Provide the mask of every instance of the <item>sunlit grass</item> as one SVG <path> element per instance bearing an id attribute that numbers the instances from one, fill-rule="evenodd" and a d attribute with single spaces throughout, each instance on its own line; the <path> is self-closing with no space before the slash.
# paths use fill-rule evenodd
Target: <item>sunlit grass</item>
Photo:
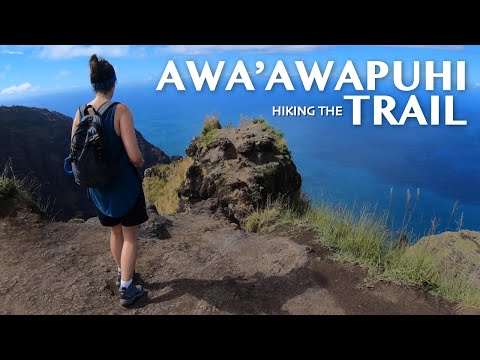
<path id="1" fill-rule="evenodd" d="M 161 164 L 155 166 L 157 176 L 145 176 L 143 184 L 145 195 L 147 200 L 155 205 L 157 209 L 160 213 L 171 214 L 177 212 L 179 204 L 178 190 L 185 179 L 187 170 L 193 163 L 193 159 L 186 157 L 184 160 L 167 165 Z"/>

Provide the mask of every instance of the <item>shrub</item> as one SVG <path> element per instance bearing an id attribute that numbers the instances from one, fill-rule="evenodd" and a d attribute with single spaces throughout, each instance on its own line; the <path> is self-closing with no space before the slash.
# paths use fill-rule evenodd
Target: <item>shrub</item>
<path id="1" fill-rule="evenodd" d="M 13 193 L 17 191 L 17 185 L 18 185 L 15 180 L 6 178 L 7 179 L 0 179 L 0 200 L 6 199 L 6 198 L 10 197 Z"/>
<path id="2" fill-rule="evenodd" d="M 204 123 L 201 130 L 201 135 L 204 136 L 211 132 L 213 130 L 222 128 L 219 119 L 216 115 L 207 115 L 205 119 Z"/>

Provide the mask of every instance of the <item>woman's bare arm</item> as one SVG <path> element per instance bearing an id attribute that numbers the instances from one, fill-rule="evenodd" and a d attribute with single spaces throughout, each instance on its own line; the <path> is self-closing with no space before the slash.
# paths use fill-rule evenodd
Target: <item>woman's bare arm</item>
<path id="1" fill-rule="evenodd" d="M 138 145 L 134 127 L 134 123 L 132 114 L 129 108 L 124 104 L 118 104 L 116 110 L 119 116 L 119 122 L 120 134 L 128 156 L 130 161 L 134 166 L 139 167 L 143 166 L 144 160 L 141 152 Z"/>

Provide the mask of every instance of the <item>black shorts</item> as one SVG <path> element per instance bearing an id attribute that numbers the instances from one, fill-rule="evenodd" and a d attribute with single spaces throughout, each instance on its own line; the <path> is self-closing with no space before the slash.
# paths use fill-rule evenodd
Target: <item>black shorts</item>
<path id="1" fill-rule="evenodd" d="M 121 217 L 110 217 L 104 214 L 96 208 L 98 218 L 103 226 L 112 227 L 122 223 L 122 226 L 129 227 L 139 225 L 147 221 L 148 217 L 146 210 L 146 205 L 143 190 L 141 190 L 137 200 L 135 204 L 131 210 L 125 215 Z"/>

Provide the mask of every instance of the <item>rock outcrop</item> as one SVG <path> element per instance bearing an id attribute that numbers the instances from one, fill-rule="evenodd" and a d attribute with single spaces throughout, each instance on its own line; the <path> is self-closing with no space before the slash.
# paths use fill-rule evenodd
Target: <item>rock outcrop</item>
<path id="1" fill-rule="evenodd" d="M 200 212 L 205 211 L 222 215 L 234 222 L 241 224 L 248 214 L 255 209 L 264 207 L 269 200 L 274 200 L 280 196 L 285 198 L 295 196 L 300 190 L 302 181 L 288 149 L 282 134 L 269 125 L 262 118 L 243 123 L 239 128 L 228 127 L 223 129 L 215 128 L 205 131 L 205 125 L 201 136 L 193 139 L 185 154 L 194 159 L 193 165 L 188 168 L 185 180 L 178 191 L 182 209 Z"/>
<path id="2" fill-rule="evenodd" d="M 143 238 L 150 239 L 159 239 L 161 240 L 171 238 L 168 228 L 170 228 L 172 223 L 172 219 L 167 215 L 160 215 L 157 210 L 154 204 L 149 204 L 147 207 L 147 213 L 149 217 L 148 221 L 140 225 L 139 232 L 139 236 Z"/>

